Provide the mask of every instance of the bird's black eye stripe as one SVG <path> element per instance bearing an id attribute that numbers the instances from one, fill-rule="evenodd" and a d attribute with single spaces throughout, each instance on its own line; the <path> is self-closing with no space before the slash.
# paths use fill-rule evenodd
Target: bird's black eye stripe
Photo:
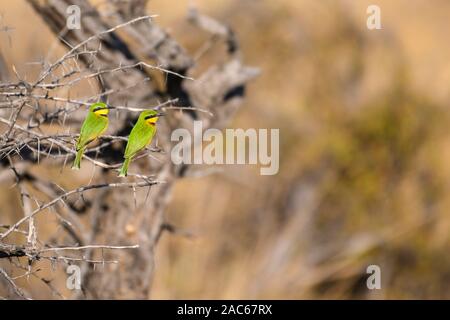
<path id="1" fill-rule="evenodd" d="M 94 112 L 96 112 L 100 110 L 106 109 L 106 107 L 100 107 L 102 106 L 95 108 L 94 107 Z"/>
<path id="2" fill-rule="evenodd" d="M 148 115 L 150 116 L 146 116 L 145 119 L 146 120 L 157 117 L 157 115 Z"/>

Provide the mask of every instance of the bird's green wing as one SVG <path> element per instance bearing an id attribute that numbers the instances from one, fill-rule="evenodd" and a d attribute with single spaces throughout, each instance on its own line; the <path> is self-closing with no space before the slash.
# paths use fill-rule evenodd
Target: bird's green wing
<path id="1" fill-rule="evenodd" d="M 90 112 L 89 113 L 85 120 L 83 124 L 80 132 L 80 136 L 77 143 L 77 149 L 83 147 L 89 143 L 94 140 L 106 130 L 108 123 L 108 119 L 106 118 L 100 117 Z"/>
<path id="2" fill-rule="evenodd" d="M 151 141 L 156 131 L 156 127 L 152 127 L 143 122 L 138 121 L 132 130 L 129 136 L 127 145 L 124 156 L 125 158 L 129 158 L 134 156 L 138 152 L 146 147 Z"/>

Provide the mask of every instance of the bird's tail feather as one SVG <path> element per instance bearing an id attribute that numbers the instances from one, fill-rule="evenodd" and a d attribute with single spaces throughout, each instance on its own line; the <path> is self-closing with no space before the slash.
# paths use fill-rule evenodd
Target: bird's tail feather
<path id="1" fill-rule="evenodd" d="M 125 160 L 121 168 L 119 173 L 119 177 L 126 177 L 127 175 L 128 168 L 131 158 L 125 158 Z"/>
<path id="2" fill-rule="evenodd" d="M 73 163 L 72 168 L 73 170 L 77 170 L 80 169 L 81 161 L 83 155 L 84 149 L 85 148 L 80 148 L 77 152 L 75 159 Z"/>

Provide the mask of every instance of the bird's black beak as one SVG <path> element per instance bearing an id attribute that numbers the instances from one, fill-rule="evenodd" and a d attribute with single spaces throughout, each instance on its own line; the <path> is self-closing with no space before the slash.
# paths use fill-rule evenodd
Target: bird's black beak
<path id="1" fill-rule="evenodd" d="M 108 106 L 107 109 L 112 110 L 116 109 L 116 107 Z"/>
<path id="2" fill-rule="evenodd" d="M 153 118 L 164 116 L 165 116 L 165 113 L 156 113 L 158 114 L 147 116 L 146 115 L 145 120 L 147 120 Z"/>

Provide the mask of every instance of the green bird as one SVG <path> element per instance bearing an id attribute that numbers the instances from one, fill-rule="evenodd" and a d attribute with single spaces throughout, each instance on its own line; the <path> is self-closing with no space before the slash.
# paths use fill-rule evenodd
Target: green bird
<path id="1" fill-rule="evenodd" d="M 76 170 L 80 169 L 80 165 L 82 157 L 87 145 L 96 139 L 105 132 L 108 126 L 108 114 L 110 109 L 114 109 L 112 107 L 108 107 L 105 103 L 99 102 L 91 105 L 87 115 L 81 128 L 80 134 L 78 139 L 76 143 L 76 148 L 77 154 L 72 166 L 72 169 Z"/>
<path id="2" fill-rule="evenodd" d="M 127 145 L 125 150 L 124 157 L 125 160 L 120 170 L 119 177 L 123 177 L 127 176 L 128 167 L 133 157 L 140 151 L 150 144 L 156 132 L 156 122 L 158 121 L 159 117 L 165 115 L 154 110 L 144 110 L 140 115 L 129 136 Z"/>

